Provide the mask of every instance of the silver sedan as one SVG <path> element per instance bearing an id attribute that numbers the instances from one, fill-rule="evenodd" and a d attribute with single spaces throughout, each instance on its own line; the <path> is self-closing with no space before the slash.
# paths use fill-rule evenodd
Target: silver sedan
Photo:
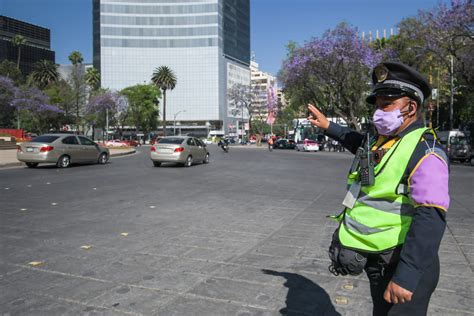
<path id="1" fill-rule="evenodd" d="M 73 163 L 95 163 L 104 164 L 108 161 L 110 154 L 108 149 L 100 146 L 85 136 L 68 134 L 45 134 L 35 138 L 30 142 L 24 142 L 17 146 L 17 159 L 22 162 L 25 162 L 29 168 L 33 168 L 37 167 L 39 163 L 56 163 L 57 167 L 62 168 L 67 168 Z"/>
<path id="2" fill-rule="evenodd" d="M 209 151 L 203 141 L 196 137 L 184 136 L 169 136 L 161 139 L 156 144 L 151 147 L 150 157 L 155 167 L 159 167 L 163 163 L 169 162 L 181 164 L 186 167 L 190 167 L 195 162 L 209 163 Z"/>

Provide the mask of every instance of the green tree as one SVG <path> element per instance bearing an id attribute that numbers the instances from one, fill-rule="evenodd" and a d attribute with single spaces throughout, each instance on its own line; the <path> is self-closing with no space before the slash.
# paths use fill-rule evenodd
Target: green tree
<path id="1" fill-rule="evenodd" d="M 55 82 L 57 82 L 59 78 L 58 67 L 56 64 L 48 60 L 41 60 L 36 63 L 35 64 L 33 72 L 31 73 L 31 77 L 35 85 L 41 89 L 43 89 Z"/>
<path id="2" fill-rule="evenodd" d="M 71 105 L 73 104 L 75 96 L 72 87 L 65 80 L 61 79 L 52 84 L 46 87 L 43 91 L 48 96 L 50 100 L 50 104 L 55 105 L 63 111 L 63 115 L 61 121 L 61 125 L 70 124 L 74 123 L 74 117 L 71 113 Z"/>
<path id="3" fill-rule="evenodd" d="M 18 50 L 17 55 L 17 69 L 20 69 L 21 49 L 21 48 L 25 43 L 26 45 L 26 39 L 24 36 L 20 35 L 15 35 L 12 39 L 12 43 L 15 48 L 16 46 Z"/>
<path id="4" fill-rule="evenodd" d="M 100 87 L 100 82 L 101 78 L 100 73 L 96 68 L 92 67 L 90 68 L 88 68 L 85 75 L 85 81 L 90 88 L 94 91 L 98 90 Z"/>
<path id="5" fill-rule="evenodd" d="M 166 136 L 166 91 L 174 89 L 177 83 L 177 79 L 175 75 L 171 69 L 166 66 L 161 66 L 155 69 L 152 76 L 152 82 L 159 88 L 163 91 L 163 135 Z"/>
<path id="6" fill-rule="evenodd" d="M 127 98 L 128 104 L 128 111 L 127 120 L 135 126 L 137 131 L 143 131 L 146 135 L 157 128 L 157 119 L 159 112 L 156 106 L 156 101 L 160 96 L 160 92 L 158 88 L 152 84 L 146 85 L 147 84 L 139 85 L 141 84 L 125 88 L 120 92 Z"/>
<path id="7" fill-rule="evenodd" d="M 11 79 L 17 85 L 22 83 L 23 81 L 23 77 L 21 71 L 17 68 L 15 63 L 5 59 L 0 64 L 0 76 L 4 76 Z"/>
<path id="8" fill-rule="evenodd" d="M 82 70 L 82 66 L 83 58 L 81 53 L 77 51 L 73 51 L 68 57 L 73 66 L 70 79 L 74 94 L 74 103 L 76 118 L 76 129 L 79 130 L 81 123 L 81 110 L 83 106 L 85 94 L 85 89 L 84 76 Z"/>

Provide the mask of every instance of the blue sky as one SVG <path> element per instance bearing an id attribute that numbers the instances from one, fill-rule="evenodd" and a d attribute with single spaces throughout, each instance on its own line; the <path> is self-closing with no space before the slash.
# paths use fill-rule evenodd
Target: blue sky
<path id="1" fill-rule="evenodd" d="M 261 70 L 276 74 L 286 53 L 285 45 L 291 40 L 302 43 L 312 37 L 319 36 L 326 30 L 335 27 L 339 22 L 345 21 L 364 32 L 394 28 L 405 17 L 416 15 L 419 9 L 428 9 L 436 6 L 439 0 L 400 0 L 394 1 L 378 0 L 251 0 L 251 49 L 254 53 Z M 92 62 L 92 0 L 0 0 L 0 15 L 4 15 L 22 20 L 51 29 L 52 43 L 52 49 L 56 51 L 56 63 L 69 63 L 67 58 L 70 52 L 77 50 L 83 54 L 85 62 Z"/>

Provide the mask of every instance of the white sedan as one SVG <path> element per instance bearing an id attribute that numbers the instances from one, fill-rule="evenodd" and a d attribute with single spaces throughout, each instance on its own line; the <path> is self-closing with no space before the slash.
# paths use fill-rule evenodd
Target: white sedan
<path id="1" fill-rule="evenodd" d="M 125 142 L 120 140 L 110 140 L 106 142 L 105 141 L 105 146 L 110 147 L 126 147 L 130 146 Z"/>
<path id="2" fill-rule="evenodd" d="M 317 142 L 313 140 L 304 140 L 297 143 L 296 150 L 299 151 L 319 151 L 319 146 Z"/>

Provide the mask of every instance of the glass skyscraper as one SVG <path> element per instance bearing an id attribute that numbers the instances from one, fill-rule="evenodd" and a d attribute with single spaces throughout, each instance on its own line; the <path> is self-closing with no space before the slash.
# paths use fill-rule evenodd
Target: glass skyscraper
<path id="1" fill-rule="evenodd" d="M 204 134 L 209 129 L 228 129 L 241 115 L 234 117 L 228 107 L 227 90 L 235 83 L 250 84 L 250 7 L 249 0 L 93 0 L 94 66 L 101 71 L 101 87 L 119 90 L 131 85 L 149 83 L 154 69 L 160 66 L 169 66 L 177 75 L 177 87 L 167 93 L 167 121 L 173 123 L 174 114 L 180 112 L 176 120 L 180 122 L 183 129 Z"/>
<path id="2" fill-rule="evenodd" d="M 20 58 L 20 62 L 19 66 L 22 73 L 25 76 L 29 75 L 34 69 L 35 63 L 41 60 L 47 60 L 55 63 L 55 52 L 51 50 L 50 30 L 46 28 L 35 25 L 22 21 L 0 15 L 0 61 L 7 60 L 17 63 L 18 55 L 18 48 L 13 45 L 13 39 L 15 35 L 20 35 L 26 38 L 26 43 L 21 47 Z"/>

